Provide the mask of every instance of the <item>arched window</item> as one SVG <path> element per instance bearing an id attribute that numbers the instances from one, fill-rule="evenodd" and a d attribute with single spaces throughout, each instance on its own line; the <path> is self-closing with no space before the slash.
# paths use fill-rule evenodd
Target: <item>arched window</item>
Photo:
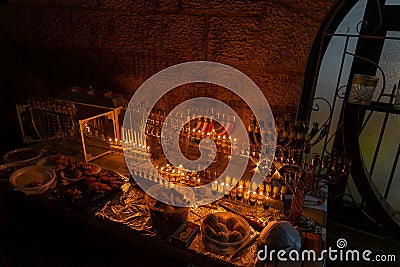
<path id="1" fill-rule="evenodd" d="M 303 120 L 318 121 L 322 123 L 328 121 L 330 126 L 329 131 L 324 140 L 313 149 L 329 152 L 333 149 L 345 155 L 353 160 L 352 173 L 353 180 L 362 199 L 373 212 L 373 217 L 392 228 L 400 228 L 400 194 L 396 193 L 400 190 L 400 165 L 399 161 L 400 149 L 400 111 L 395 109 L 393 104 L 400 77 L 400 21 L 397 16 L 400 12 L 400 0 L 362 0 L 360 1 L 339 1 L 320 30 L 310 54 L 303 85 L 303 91 L 298 113 L 298 117 Z M 358 73 L 380 77 L 379 81 L 370 105 L 366 106 L 352 104 L 347 101 L 353 76 Z"/>

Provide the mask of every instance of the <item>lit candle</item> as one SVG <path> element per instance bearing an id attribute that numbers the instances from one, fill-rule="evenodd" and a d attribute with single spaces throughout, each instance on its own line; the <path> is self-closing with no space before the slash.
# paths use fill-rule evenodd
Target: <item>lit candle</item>
<path id="1" fill-rule="evenodd" d="M 257 198 L 257 205 L 261 206 L 263 202 L 264 199 L 263 192 L 259 192 L 259 194 Z"/>
<path id="2" fill-rule="evenodd" d="M 243 199 L 244 197 L 244 199 L 246 202 L 249 198 L 250 194 L 250 190 L 247 190 L 244 194 Z"/>
<path id="3" fill-rule="evenodd" d="M 237 177 L 233 177 L 232 180 L 232 186 L 235 186 L 237 184 L 238 180 L 238 178 Z"/>
<path id="4" fill-rule="evenodd" d="M 249 198 L 250 202 L 250 206 L 254 206 L 257 198 L 257 192 L 253 191 L 250 195 L 250 200 Z"/>
<path id="5" fill-rule="evenodd" d="M 224 193 L 224 185 L 225 185 L 223 181 L 218 187 L 218 192 L 220 193 Z"/>
<path id="6" fill-rule="evenodd" d="M 227 175 L 225 178 L 225 182 L 227 185 L 230 184 L 231 180 L 231 176 Z"/>
<path id="7" fill-rule="evenodd" d="M 272 189 L 271 185 L 272 184 L 268 183 L 266 185 L 266 191 L 267 193 L 271 193 Z"/>
<path id="8" fill-rule="evenodd" d="M 245 187 L 246 189 L 250 189 L 250 182 L 251 181 L 247 180 L 245 182 Z"/>
<path id="9" fill-rule="evenodd" d="M 243 187 L 242 185 L 238 185 L 240 186 L 238 187 L 236 197 L 238 201 L 241 201 L 243 196 Z"/>
<path id="10" fill-rule="evenodd" d="M 270 204 L 270 200 L 268 196 L 267 195 L 263 201 L 263 204 L 264 210 L 268 210 Z"/>
<path id="11" fill-rule="evenodd" d="M 257 189 L 257 185 L 254 181 L 251 186 L 251 190 L 254 191 L 258 190 Z"/>
<path id="12" fill-rule="evenodd" d="M 264 192 L 265 188 L 264 183 L 261 183 L 259 187 L 259 192 Z"/>

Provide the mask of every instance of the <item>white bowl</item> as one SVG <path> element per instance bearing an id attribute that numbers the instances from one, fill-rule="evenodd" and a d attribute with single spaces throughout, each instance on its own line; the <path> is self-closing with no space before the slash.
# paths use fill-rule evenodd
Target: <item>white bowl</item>
<path id="1" fill-rule="evenodd" d="M 54 171 L 48 168 L 39 166 L 29 166 L 18 170 L 13 173 L 10 178 L 10 182 L 13 186 L 22 191 L 26 194 L 41 194 L 54 185 L 55 180 L 56 176 Z M 33 181 L 39 182 L 41 185 L 37 187 L 31 187 L 29 186 Z"/>
<path id="2" fill-rule="evenodd" d="M 14 169 L 8 172 L 10 174 L 6 175 L 3 175 L 3 177 L 0 173 L 0 179 L 6 179 L 8 180 L 14 172 L 23 167 L 22 165 L 16 162 L 10 162 L 12 163 L 7 163 L 0 165 L 0 172 L 1 172 L 6 169 L 10 167 Z"/>

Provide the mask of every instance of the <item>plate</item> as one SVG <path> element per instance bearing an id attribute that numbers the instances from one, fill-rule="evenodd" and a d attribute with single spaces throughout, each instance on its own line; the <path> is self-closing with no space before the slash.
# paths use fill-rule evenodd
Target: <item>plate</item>
<path id="1" fill-rule="evenodd" d="M 4 160 L 8 162 L 25 163 L 30 163 L 34 161 L 39 159 L 42 155 L 44 153 L 41 151 L 35 150 L 31 148 L 23 148 L 19 149 L 13 150 L 4 155 Z"/>
<path id="2" fill-rule="evenodd" d="M 21 164 L 14 162 L 10 163 L 8 163 L 0 165 L 0 179 L 5 179 L 9 180 L 10 177 L 14 172 L 23 167 Z"/>
<path id="3" fill-rule="evenodd" d="M 40 166 L 29 166 L 20 169 L 14 172 L 11 176 L 9 181 L 11 185 L 22 191 L 26 194 L 41 194 L 48 189 L 54 184 L 56 176 L 54 171 L 48 168 Z"/>
<path id="4" fill-rule="evenodd" d="M 72 157 L 61 155 L 52 155 L 47 157 L 46 157 L 39 160 L 36 164 L 37 166 L 41 166 L 50 168 L 54 170 L 55 171 L 59 171 L 63 170 L 70 164 L 75 161 Z"/>
<path id="5" fill-rule="evenodd" d="M 127 181 L 126 178 L 115 172 L 108 170 L 103 170 L 99 173 L 76 181 L 60 187 L 54 191 L 54 197 L 64 203 L 72 207 L 81 208 L 85 208 L 102 203 L 117 193 L 122 192 L 121 187 Z"/>
<path id="6" fill-rule="evenodd" d="M 101 170 L 101 168 L 98 164 L 90 163 L 76 162 L 69 165 L 62 171 L 61 172 L 61 177 L 66 180 L 72 182 L 80 180 L 83 178 L 98 174 Z"/>

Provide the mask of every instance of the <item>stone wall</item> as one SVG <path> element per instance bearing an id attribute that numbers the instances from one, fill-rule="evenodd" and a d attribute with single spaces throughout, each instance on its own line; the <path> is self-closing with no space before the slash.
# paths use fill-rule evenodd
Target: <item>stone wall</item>
<path id="1" fill-rule="evenodd" d="M 150 76 L 167 67 L 182 62 L 197 60 L 209 60 L 227 64 L 240 70 L 252 78 L 264 93 L 274 113 L 296 112 L 307 56 L 315 35 L 333 0 L 327 0 L 183 0 L 163 1 L 159 0 L 9 0 L 0 5 L 0 84 L 2 94 L 1 119 L 14 129 L 18 128 L 14 111 L 14 104 L 33 96 L 56 95 L 74 85 L 87 86 L 91 85 L 100 89 L 109 89 L 130 95 Z M 170 99 L 188 97 L 196 93 L 186 90 L 186 96 L 179 94 L 171 95 Z M 228 93 L 217 94 L 229 103 L 230 97 Z M 241 103 L 235 100 L 230 105 L 240 107 Z M 208 90 L 203 88 L 197 94 L 207 94 Z"/>

